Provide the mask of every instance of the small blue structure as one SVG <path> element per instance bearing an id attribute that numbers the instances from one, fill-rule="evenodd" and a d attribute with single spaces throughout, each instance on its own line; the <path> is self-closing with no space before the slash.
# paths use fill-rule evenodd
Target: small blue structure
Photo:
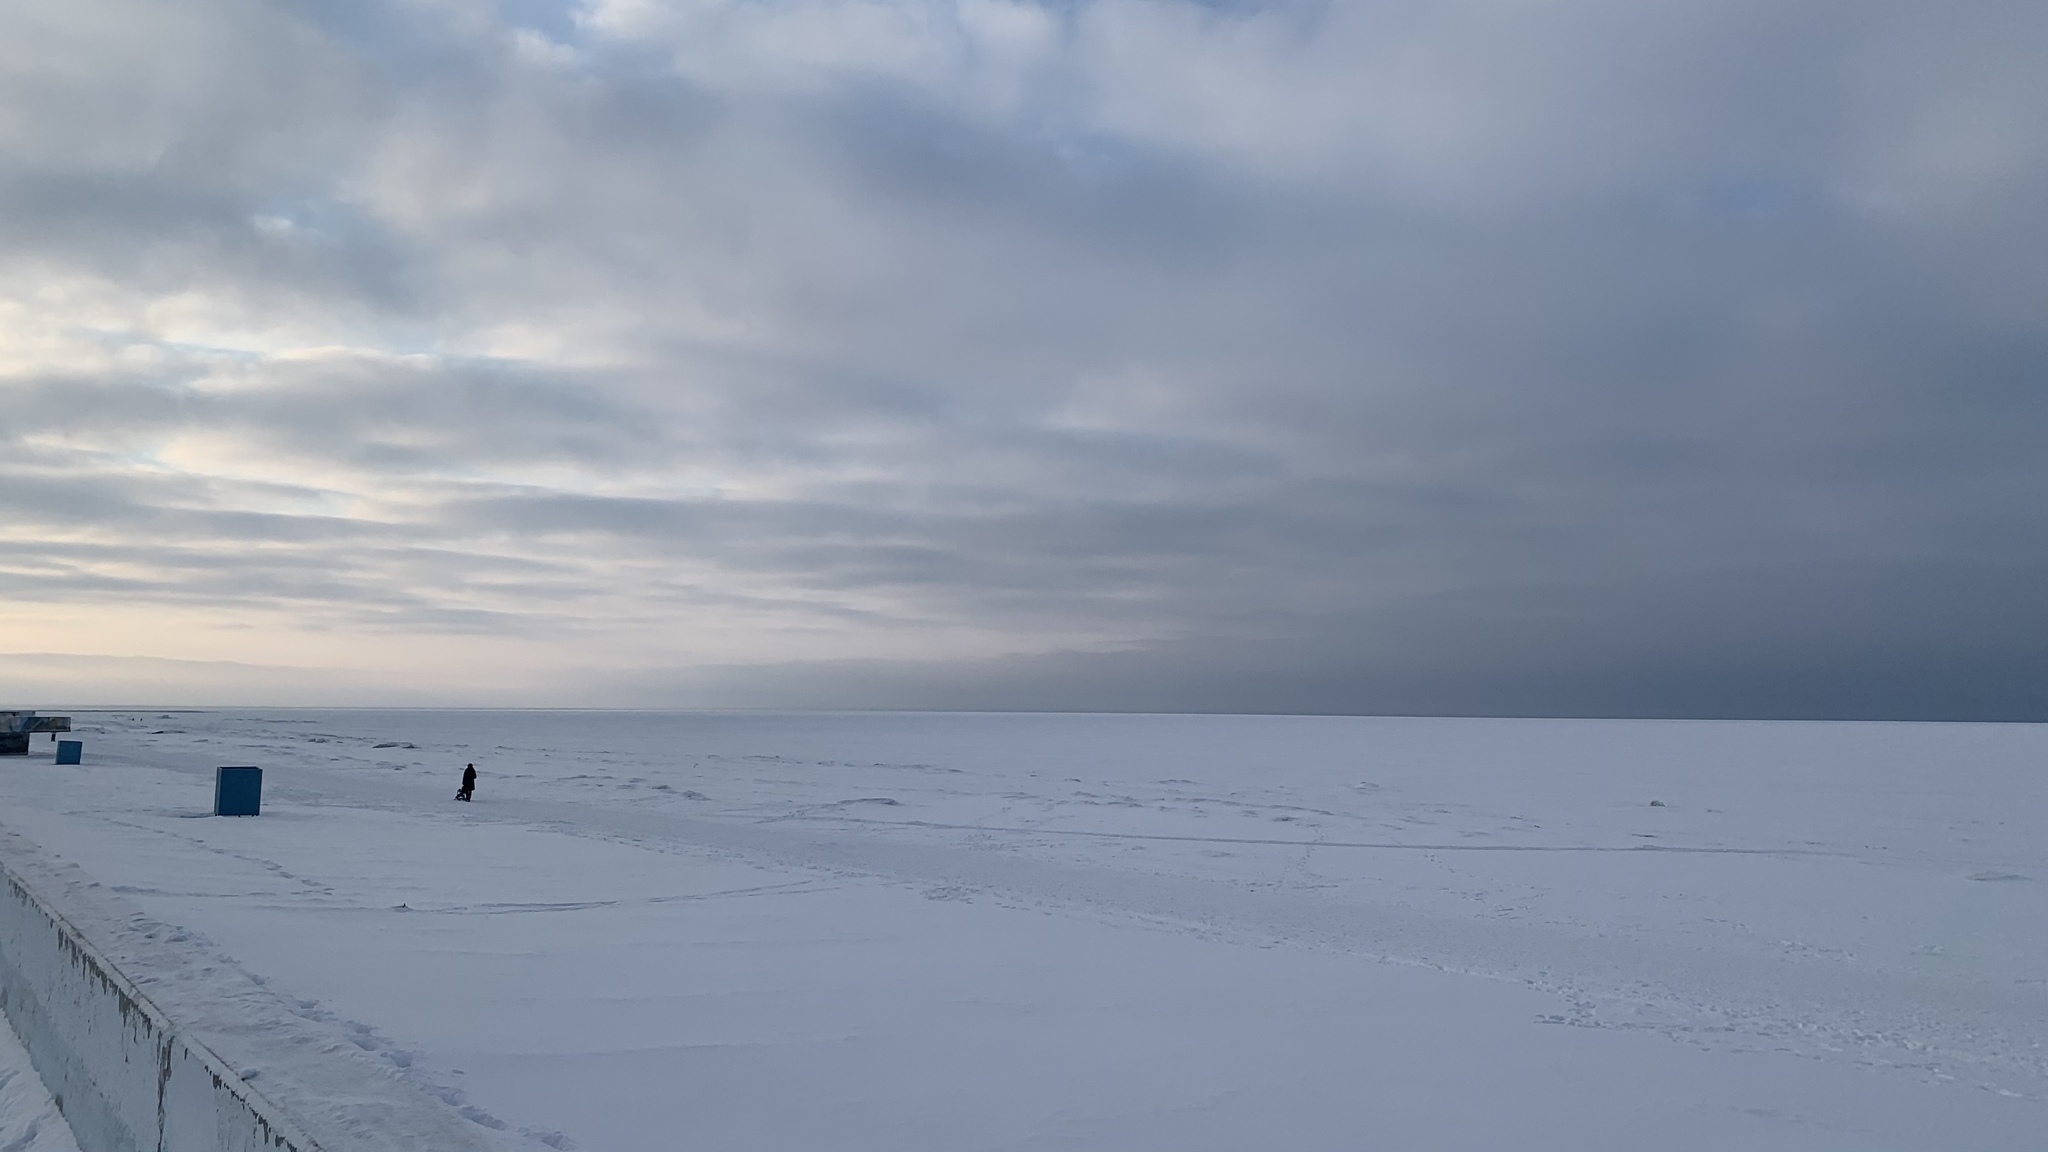
<path id="1" fill-rule="evenodd" d="M 70 740 L 59 740 L 57 744 L 55 764 L 60 765 L 80 765 L 82 761 L 82 741 Z"/>
<path id="2" fill-rule="evenodd" d="M 217 767 L 216 785 L 215 816 L 254 816 L 259 814 L 262 777 L 262 771 L 258 766 Z"/>

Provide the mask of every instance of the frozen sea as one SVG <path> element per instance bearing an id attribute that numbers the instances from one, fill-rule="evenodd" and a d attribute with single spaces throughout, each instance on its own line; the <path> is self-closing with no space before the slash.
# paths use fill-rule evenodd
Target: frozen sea
<path id="1" fill-rule="evenodd" d="M 29 760 L 0 761 L 0 831 L 79 901 L 125 965 L 265 1092 L 325 1126 L 336 1149 L 376 1143 L 359 1121 L 379 1083 L 432 1098 L 480 1148 L 655 1152 L 689 1149 L 1716 1149 L 2035 1148 L 2048 1130 L 2048 726 L 1050 715 L 216 710 L 77 714 L 88 763 L 59 769 L 42 742 Z M 266 769 L 263 817 L 209 818 L 212 768 L 229 763 Z M 451 800 L 464 762 L 482 773 L 474 804 Z M 341 1087 L 316 1070 L 345 1057 L 363 1078 Z"/>

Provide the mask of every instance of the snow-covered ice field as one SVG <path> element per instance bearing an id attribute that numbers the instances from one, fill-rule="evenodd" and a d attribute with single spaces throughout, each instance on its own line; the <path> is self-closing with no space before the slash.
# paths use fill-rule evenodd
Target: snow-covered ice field
<path id="1" fill-rule="evenodd" d="M 279 1037 L 345 1049 L 359 1065 L 446 1099 L 486 1144 L 528 1149 L 1439 1148 L 2036 1148 L 2048 1130 L 2048 729 L 2041 726 L 982 715 L 227 711 L 78 714 L 86 765 L 57 769 L 40 741 L 31 759 L 0 761 L 0 826 L 91 894 L 127 965 L 261 1089 L 303 1111 L 324 1092 Z M 266 768 L 264 816 L 204 818 L 216 764 Z M 474 805 L 450 800 L 465 761 L 483 773 Z"/>

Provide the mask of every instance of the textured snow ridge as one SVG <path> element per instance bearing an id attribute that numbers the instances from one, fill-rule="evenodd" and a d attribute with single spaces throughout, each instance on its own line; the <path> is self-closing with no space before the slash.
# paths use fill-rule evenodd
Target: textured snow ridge
<path id="1" fill-rule="evenodd" d="M 278 996 L 196 934 L 158 922 L 86 876 L 76 865 L 57 865 L 30 841 L 0 828 L 0 861 L 25 887 L 54 908 L 97 956 L 148 1001 L 140 1007 L 169 1021 L 158 1029 L 201 1040 L 192 1058 L 217 1064 L 212 1083 L 253 1099 L 257 1117 L 250 1146 L 304 1147 L 312 1152 L 368 1152 L 402 1147 L 494 1152 L 505 1145 L 492 1132 L 411 1085 L 389 1065 L 368 1057 L 349 1029 Z M 125 1102 L 116 1081 L 127 1061 L 99 1057 L 108 1067 L 87 1066 L 83 1074 L 100 1077 L 117 1113 Z M 20 1149 L 36 1148 L 45 1126 L 18 1135 Z M 63 1033 L 73 1022 L 52 1018 L 45 1025 Z M 47 1008 L 52 1017 L 78 1008 L 60 1005 Z M 0 1152 L 17 1152 L 16 1144 L 0 1141 Z M 140 1061 L 148 1072 L 158 1061 Z"/>
<path id="2" fill-rule="evenodd" d="M 0 867 L 0 1005 L 75 1139 L 91 1150 L 215 1148 L 220 1152 L 318 1152 L 310 1140 L 199 1042 L 178 1028 L 73 925 L 13 870 Z"/>

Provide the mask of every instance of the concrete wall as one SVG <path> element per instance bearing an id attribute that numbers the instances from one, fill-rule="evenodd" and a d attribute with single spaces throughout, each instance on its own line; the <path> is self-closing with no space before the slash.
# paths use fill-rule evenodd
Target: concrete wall
<path id="1" fill-rule="evenodd" d="M 54 909 L 11 871 L 0 864 L 0 1004 L 68 1122 L 83 1152 L 248 1152 L 285 1149 L 294 1152 L 319 1152 L 316 1146 L 197 1041 L 185 1036 Z"/>

